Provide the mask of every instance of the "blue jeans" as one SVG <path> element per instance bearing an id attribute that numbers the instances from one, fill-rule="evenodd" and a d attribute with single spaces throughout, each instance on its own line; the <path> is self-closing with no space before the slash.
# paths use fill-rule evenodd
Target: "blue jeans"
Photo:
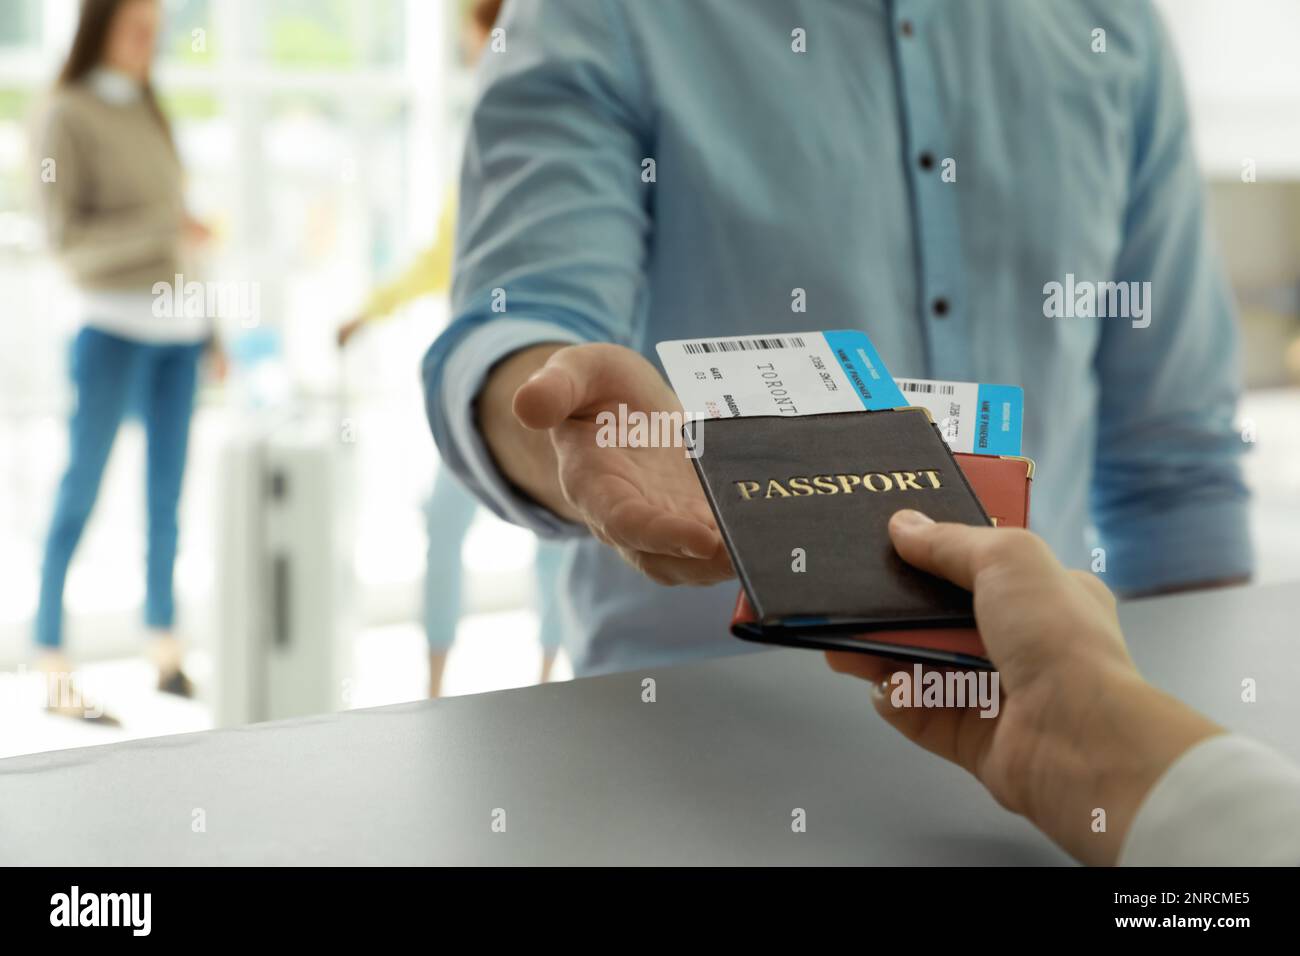
<path id="1" fill-rule="evenodd" d="M 424 599 L 424 625 L 430 650 L 446 652 L 453 643 L 460 615 L 463 582 L 462 545 L 479 506 L 477 501 L 446 468 L 441 468 L 436 477 L 432 494 L 426 505 L 428 547 Z M 564 554 L 563 545 L 538 540 L 535 573 L 538 601 L 539 637 L 544 653 L 554 654 L 561 644 L 561 629 L 555 600 L 559 584 L 558 577 Z"/>
<path id="2" fill-rule="evenodd" d="M 129 411 L 139 412 L 147 436 L 147 552 L 145 625 L 152 629 L 170 629 L 174 620 L 173 569 L 177 545 L 177 513 L 202 344 L 147 344 L 86 327 L 77 336 L 72 347 L 71 376 L 77 398 L 69 427 L 69 463 L 60 485 L 45 549 L 35 633 L 38 646 L 59 648 L 63 637 L 63 593 L 68 567 L 97 497 L 102 475 L 121 421 Z"/>

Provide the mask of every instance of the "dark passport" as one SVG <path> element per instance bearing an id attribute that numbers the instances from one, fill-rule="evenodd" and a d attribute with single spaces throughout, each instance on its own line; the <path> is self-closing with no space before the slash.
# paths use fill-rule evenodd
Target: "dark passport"
<path id="1" fill-rule="evenodd" d="M 907 660 L 980 668 L 991 666 L 978 631 L 974 627 L 960 628 L 920 628 L 872 631 L 855 635 L 851 638 L 834 635 L 835 647 Z M 954 453 L 955 458 L 993 523 L 1000 527 L 1027 527 L 1034 467 L 1030 459 L 1019 456 L 994 456 Z M 759 625 L 744 588 L 739 591 L 731 623 L 732 632 L 737 636 L 751 640 L 806 646 L 830 647 L 813 639 L 783 640 L 780 633 L 765 632 Z"/>
<path id="2" fill-rule="evenodd" d="M 880 651 L 869 646 L 872 633 L 917 629 L 972 629 L 971 595 L 961 588 L 907 565 L 895 553 L 886 531 L 890 516 L 901 508 L 917 508 L 937 520 L 988 526 L 989 517 L 924 408 L 787 417 L 758 417 L 698 420 L 687 424 L 687 434 L 698 451 L 694 463 L 754 615 L 753 624 L 737 632 L 748 639 L 800 646 Z M 916 659 L 953 661 L 954 654 L 922 647 Z M 904 650 L 890 642 L 885 652 L 904 657 Z"/>

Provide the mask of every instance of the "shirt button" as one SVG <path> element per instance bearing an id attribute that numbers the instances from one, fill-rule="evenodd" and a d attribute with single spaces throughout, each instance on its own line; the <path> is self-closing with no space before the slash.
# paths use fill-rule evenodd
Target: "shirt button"
<path id="1" fill-rule="evenodd" d="M 911 21 L 905 19 L 900 22 L 899 27 L 901 34 L 905 37 L 911 37 L 913 34 L 913 25 Z"/>
<path id="2" fill-rule="evenodd" d="M 922 170 L 929 171 L 934 168 L 935 163 L 933 154 L 928 151 L 920 153 L 918 160 Z"/>
<path id="3" fill-rule="evenodd" d="M 948 300 L 941 296 L 934 299 L 931 306 L 932 312 L 935 316 L 940 318 L 944 317 L 948 314 L 949 308 Z"/>

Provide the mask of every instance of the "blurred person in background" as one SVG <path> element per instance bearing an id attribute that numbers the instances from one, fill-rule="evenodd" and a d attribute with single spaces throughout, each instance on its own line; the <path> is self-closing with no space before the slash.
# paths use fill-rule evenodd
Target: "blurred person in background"
<path id="1" fill-rule="evenodd" d="M 91 512 L 119 425 L 128 413 L 137 413 L 144 424 L 147 447 L 147 580 L 144 618 L 160 690 L 190 697 L 193 688 L 181 668 L 183 648 L 174 631 L 173 569 L 177 545 L 177 514 L 201 352 L 212 337 L 208 320 L 156 308 L 155 284 L 175 282 L 186 247 L 207 241 L 210 232 L 186 213 L 183 201 L 183 171 L 171 132 L 151 85 L 151 65 L 160 23 L 159 0 L 84 0 L 72 47 L 42 119 L 37 146 L 45 174 L 39 186 L 40 205 L 51 246 L 79 293 L 81 327 L 72 345 L 70 371 L 76 398 L 69 425 L 69 461 L 58 491 L 45 549 L 35 630 L 39 667 L 48 674 L 68 675 L 69 667 L 63 651 L 63 594 L 68 567 Z M 99 711 L 51 699 L 50 711 L 90 719 Z"/>
<path id="2" fill-rule="evenodd" d="M 447 656 L 453 642 L 461 611 L 463 571 L 461 556 L 464 541 L 479 505 L 449 469 L 440 469 L 426 507 L 428 545 L 423 612 L 423 622 L 429 646 L 429 697 L 440 696 Z M 435 238 L 400 274 L 373 292 L 356 316 L 339 327 L 337 336 L 340 347 L 346 346 L 363 328 L 392 314 L 397 309 L 427 294 L 444 294 L 449 290 L 454 243 L 457 199 L 454 186 L 446 191 Z M 560 642 L 555 595 L 562 552 L 558 546 L 539 541 L 535 563 L 535 575 L 542 660 L 540 682 L 548 681 Z M 504 0 L 474 0 L 466 21 L 463 45 L 466 61 L 472 65 L 481 57 Z"/>

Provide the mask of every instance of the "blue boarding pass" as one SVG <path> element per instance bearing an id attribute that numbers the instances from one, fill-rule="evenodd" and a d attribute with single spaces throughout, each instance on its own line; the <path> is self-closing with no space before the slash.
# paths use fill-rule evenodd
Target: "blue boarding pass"
<path id="1" fill-rule="evenodd" d="M 1019 455 L 1023 422 L 1023 393 L 1020 387 L 893 378 L 868 336 L 857 329 L 665 341 L 657 344 L 657 352 L 671 384 L 686 412 L 702 417 L 790 416 L 896 408 L 911 404 L 927 407 L 953 451 Z"/>
<path id="2" fill-rule="evenodd" d="M 900 378 L 895 381 L 911 404 L 927 407 L 952 451 L 993 455 L 1020 455 L 1023 429 L 1023 390 L 1017 386 L 938 381 Z"/>

